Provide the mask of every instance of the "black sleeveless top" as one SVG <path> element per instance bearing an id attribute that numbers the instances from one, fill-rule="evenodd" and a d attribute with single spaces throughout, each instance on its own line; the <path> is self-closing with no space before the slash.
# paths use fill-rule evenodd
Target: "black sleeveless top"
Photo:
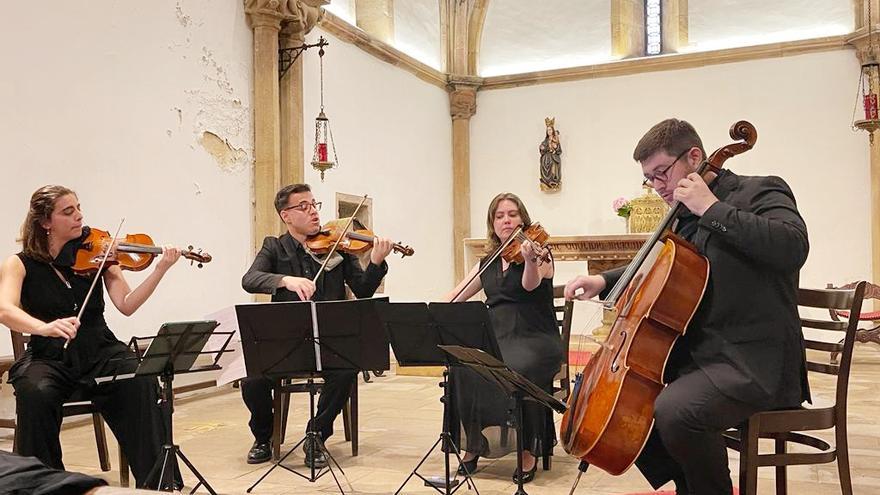
<path id="1" fill-rule="evenodd" d="M 94 278 L 99 275 L 82 276 L 74 273 L 66 256 L 76 246 L 68 243 L 52 264 L 37 260 L 22 253 L 16 254 L 24 265 L 26 273 L 22 285 L 20 301 L 22 309 L 30 315 L 45 322 L 77 315 Z M 100 361 L 106 357 L 102 351 L 118 341 L 109 329 L 104 318 L 104 295 L 103 280 L 98 280 L 92 295 L 81 318 L 81 324 L 76 336 L 64 350 L 64 339 L 51 337 L 32 336 L 26 358 L 62 361 L 79 374 L 86 374 Z M 55 268 L 63 275 L 64 280 L 56 273 Z"/>

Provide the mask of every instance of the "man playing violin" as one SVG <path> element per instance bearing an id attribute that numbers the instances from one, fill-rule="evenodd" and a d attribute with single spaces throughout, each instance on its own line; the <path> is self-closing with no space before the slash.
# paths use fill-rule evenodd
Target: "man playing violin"
<path id="1" fill-rule="evenodd" d="M 798 276 L 809 250 L 807 231 L 789 186 L 779 177 L 739 176 L 727 170 L 701 177 L 696 171 L 706 157 L 700 137 L 688 122 L 668 118 L 651 128 L 637 144 L 633 157 L 640 164 L 645 178 L 668 203 L 681 202 L 687 208 L 674 229 L 677 235 L 691 242 L 709 262 L 710 274 L 704 296 L 686 331 L 673 348 L 664 372 L 666 386 L 654 403 L 654 428 L 636 464 L 655 489 L 674 479 L 677 494 L 730 495 L 732 489 L 723 432 L 746 421 L 754 413 L 771 409 L 796 407 L 810 398 L 806 375 L 805 353 L 797 306 Z M 622 267 L 599 275 L 576 277 L 565 286 L 566 299 L 587 299 L 597 295 L 604 298 L 623 273 Z"/>
<path id="2" fill-rule="evenodd" d="M 312 280 L 318 272 L 323 261 L 308 251 L 306 244 L 309 237 L 318 234 L 321 229 L 319 214 L 321 203 L 316 201 L 308 184 L 294 184 L 283 187 L 275 196 L 275 208 L 288 230 L 281 237 L 267 236 L 252 265 L 242 279 L 242 286 L 248 293 L 272 293 L 272 301 L 321 301 L 342 300 L 346 298 L 345 285 L 359 298 L 372 297 L 387 272 L 386 256 L 391 252 L 393 243 L 386 238 L 374 238 L 369 264 L 364 271 L 358 258 L 348 253 L 334 253 L 315 284 Z M 253 464 L 268 461 L 271 457 L 270 441 L 273 425 L 272 392 L 274 382 L 264 377 L 249 377 L 242 380 L 241 388 L 243 399 L 251 414 L 249 425 L 256 440 L 247 455 L 247 462 Z M 318 432 L 323 442 L 333 434 L 333 423 L 348 399 L 357 376 L 356 371 L 334 370 L 322 372 L 324 381 L 314 421 L 308 428 Z M 317 468 L 325 466 L 327 461 L 323 453 L 304 442 L 305 464 Z"/>
<path id="3" fill-rule="evenodd" d="M 90 400 L 108 423 L 127 458 L 138 485 L 142 487 L 161 450 L 164 430 L 157 402 L 157 384 L 154 378 L 140 377 L 97 386 L 93 378 L 133 372 L 138 365 L 133 352 L 113 335 L 104 318 L 104 284 L 111 303 L 123 314 L 129 316 L 145 303 L 169 269 L 181 257 L 179 249 L 167 245 L 153 272 L 131 290 L 119 267 L 108 262 L 101 274 L 81 275 L 72 271 L 76 254 L 90 230 L 84 226 L 79 200 L 72 190 L 58 185 L 41 187 L 32 196 L 29 210 L 22 228 L 22 252 L 9 257 L 0 268 L 0 322 L 15 332 L 30 334 L 30 342 L 24 354 L 10 369 L 9 380 L 15 389 L 17 422 L 16 440 L 18 453 L 24 456 L 34 456 L 51 468 L 64 469 L 59 438 L 63 404 L 77 394 L 77 400 Z M 86 294 L 97 276 L 94 294 L 86 301 Z M 86 309 L 77 317 L 83 305 Z"/>

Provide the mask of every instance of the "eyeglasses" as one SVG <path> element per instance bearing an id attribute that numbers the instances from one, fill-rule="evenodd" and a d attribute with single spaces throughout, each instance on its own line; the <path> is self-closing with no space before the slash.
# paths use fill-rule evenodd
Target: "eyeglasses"
<path id="1" fill-rule="evenodd" d="M 294 205 L 283 208 L 282 211 L 285 211 L 293 209 L 303 212 L 303 213 L 308 212 L 310 208 L 314 208 L 316 211 L 320 211 L 322 204 L 321 202 L 313 202 L 309 203 L 309 202 L 304 201 L 296 205 Z"/>
<path id="2" fill-rule="evenodd" d="M 643 186 L 653 185 L 653 182 L 658 179 L 665 182 L 669 178 L 668 173 L 672 168 L 690 149 L 690 147 L 682 152 L 676 157 L 674 161 L 667 165 L 659 168 L 655 171 L 653 175 L 646 175 L 643 182 Z"/>

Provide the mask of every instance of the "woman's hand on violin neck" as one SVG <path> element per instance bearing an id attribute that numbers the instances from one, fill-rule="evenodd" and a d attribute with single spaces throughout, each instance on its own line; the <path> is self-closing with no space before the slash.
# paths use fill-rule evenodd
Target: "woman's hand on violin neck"
<path id="1" fill-rule="evenodd" d="M 604 277 L 597 275 L 588 275 L 586 276 L 578 276 L 567 283 L 564 290 L 564 296 L 566 300 L 586 300 L 598 295 L 601 291 L 605 289 L 606 283 Z M 583 290 L 579 294 L 578 290 Z"/>
<path id="2" fill-rule="evenodd" d="M 372 263 L 379 266 L 391 252 L 393 248 L 393 243 L 389 238 L 376 237 L 373 242 L 373 246 L 370 257 Z"/>
<path id="3" fill-rule="evenodd" d="M 165 245 L 162 249 L 163 251 L 156 268 L 158 270 L 166 271 L 179 260 L 181 253 L 180 249 L 171 245 Z"/>
<path id="4" fill-rule="evenodd" d="M 282 281 L 286 289 L 297 294 L 301 301 L 306 301 L 311 299 L 316 290 L 315 284 L 310 280 L 306 278 L 290 276 L 284 276 Z"/>
<path id="5" fill-rule="evenodd" d="M 526 263 L 530 263 L 533 264 L 538 262 L 539 257 L 543 255 L 543 252 L 539 252 L 540 248 L 536 248 L 531 242 L 522 242 L 520 246 L 520 250 Z"/>
<path id="6" fill-rule="evenodd" d="M 55 320 L 39 327 L 33 331 L 33 334 L 46 337 L 59 337 L 67 340 L 71 340 L 76 337 L 77 331 L 80 325 L 79 320 L 75 317 L 68 317 Z"/>

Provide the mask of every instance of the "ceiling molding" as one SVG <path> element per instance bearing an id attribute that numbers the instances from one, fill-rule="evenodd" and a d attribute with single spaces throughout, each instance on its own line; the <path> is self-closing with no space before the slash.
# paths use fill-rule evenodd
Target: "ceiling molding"
<path id="1" fill-rule="evenodd" d="M 423 63 L 395 48 L 381 41 L 374 38 L 364 31 L 350 24 L 329 12 L 325 11 L 323 17 L 318 24 L 320 28 L 343 41 L 354 45 L 385 62 L 401 68 L 413 74 L 417 77 L 431 84 L 445 89 L 447 84 L 447 75 Z"/>
<path id="2" fill-rule="evenodd" d="M 847 42 L 848 35 L 837 36 L 745 47 L 690 53 L 681 53 L 623 60 L 593 65 L 516 74 L 486 77 L 480 90 L 500 89 L 532 85 L 580 80 L 604 77 L 614 77 L 649 72 L 676 70 L 743 61 L 782 57 L 852 48 Z"/>

